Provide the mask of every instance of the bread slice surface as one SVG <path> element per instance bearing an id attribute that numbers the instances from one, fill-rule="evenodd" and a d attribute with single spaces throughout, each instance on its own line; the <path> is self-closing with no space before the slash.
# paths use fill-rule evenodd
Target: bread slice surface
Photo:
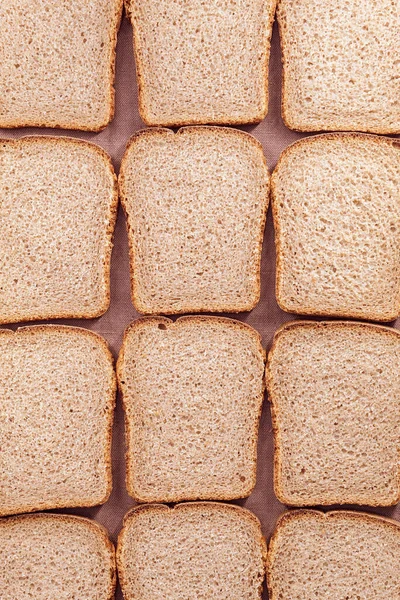
<path id="1" fill-rule="evenodd" d="M 122 392 L 125 415 L 127 450 L 127 492 L 139 502 L 175 502 L 183 500 L 210 499 L 227 500 L 249 496 L 256 482 L 257 438 L 264 388 L 263 374 L 265 354 L 259 334 L 249 326 L 229 318 L 199 317 L 180 317 L 175 323 L 163 317 L 145 317 L 132 323 L 126 332 L 117 367 L 119 385 Z"/>
<path id="2" fill-rule="evenodd" d="M 97 131 L 105 127 L 114 116 L 114 80 L 116 40 L 121 17 L 123 0 L 95 0 L 91 1 L 73 0 L 55 2 L 51 0 L 30 1 L 22 4 L 16 0 L 2 0 L 0 7 L 0 62 L 2 66 L 0 77 L 0 127 L 5 128 L 32 126 Z"/>
<path id="3" fill-rule="evenodd" d="M 90 331 L 74 327 L 47 325 L 19 328 L 16 332 L 0 329 L 0 348 L 3 366 L 0 376 L 1 438 L 2 456 L 0 471 L 0 515 L 5 515 L 54 508 L 97 505 L 106 501 L 111 491 L 111 434 L 116 387 L 112 356 L 104 339 Z"/>
<path id="4" fill-rule="evenodd" d="M 0 323 L 59 318 L 91 318 L 99 316 L 108 309 L 110 298 L 110 265 L 113 233 L 116 218 L 118 199 L 117 182 L 109 156 L 99 146 L 80 140 L 42 136 L 0 141 L 0 296 Z"/>
<path id="5" fill-rule="evenodd" d="M 296 321 L 283 326 L 275 335 L 273 346 L 268 358 L 266 377 L 268 392 L 271 403 L 275 443 L 274 478 L 275 493 L 283 503 L 295 506 L 350 504 L 380 506 L 396 504 L 400 499 L 400 381 L 398 376 L 400 365 L 400 332 L 394 329 L 365 323 Z"/>
<path id="6" fill-rule="evenodd" d="M 147 505 L 134 509 L 126 515 L 123 528 L 118 539 L 117 558 L 118 574 L 125 600 L 160 600 L 167 597 L 171 600 L 182 600 L 188 598 L 226 600 L 260 600 L 264 577 L 266 548 L 258 519 L 249 511 L 233 505 L 203 502 L 176 505 L 172 510 L 164 505 Z"/>
<path id="7" fill-rule="evenodd" d="M 345 134 L 327 134 L 303 139 L 290 146 L 282 153 L 272 177 L 272 202 L 277 252 L 277 271 L 276 290 L 277 300 L 282 309 L 292 313 L 345 317 L 381 321 L 395 320 L 400 312 L 400 147 L 397 140 L 363 134 Z"/>
<path id="8" fill-rule="evenodd" d="M 400 550 L 400 527 L 397 521 L 370 514 L 348 511 L 335 511 L 327 513 L 311 510 L 295 510 L 283 514 L 279 520 L 269 546 L 267 564 L 267 581 L 271 600 L 330 600 L 334 598 L 346 599 L 393 600 L 400 597 L 400 571 L 398 558 Z"/>
<path id="9" fill-rule="evenodd" d="M 287 127 L 300 131 L 360 131 L 384 134 L 400 133 L 399 72 L 400 51 L 398 41 L 399 18 L 397 0 L 365 0 L 361 3 L 356 0 L 279 0 L 277 14 L 280 31 L 283 61 L 282 114 Z"/>
<path id="10" fill-rule="evenodd" d="M 271 36 L 276 4 L 276 0 L 245 0 L 239 3 L 226 0 L 209 0 L 206 4 L 195 0 L 172 2 L 168 0 L 126 0 L 125 5 L 134 29 L 134 44 L 139 94 L 139 108 L 142 119 L 149 126 L 176 126 L 196 124 L 235 124 L 259 122 L 266 116 L 268 108 L 268 68 Z"/>
<path id="11" fill-rule="evenodd" d="M 258 303 L 260 295 L 260 265 L 262 241 L 269 196 L 269 177 L 261 145 L 255 138 L 241 131 L 214 127 L 186 127 L 175 134 L 169 129 L 151 129 L 140 132 L 131 139 L 123 159 L 119 178 L 120 196 L 126 213 L 131 257 L 131 289 L 133 303 L 139 312 L 147 314 L 165 314 L 199 312 L 238 312 L 250 310 Z"/>
<path id="12" fill-rule="evenodd" d="M 4 598 L 16 600 L 55 600 L 69 600 L 76 598 L 87 600 L 113 600 L 116 581 L 115 552 L 105 529 L 97 523 L 86 518 L 69 515 L 41 513 L 33 515 L 25 515 L 0 519 L 0 588 Z"/>

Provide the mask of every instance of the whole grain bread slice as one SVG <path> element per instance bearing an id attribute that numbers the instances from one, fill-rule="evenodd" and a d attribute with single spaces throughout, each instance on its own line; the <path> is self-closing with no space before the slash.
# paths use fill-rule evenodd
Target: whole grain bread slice
<path id="1" fill-rule="evenodd" d="M 238 312 L 250 310 L 257 304 L 260 296 L 260 263 L 263 234 L 269 197 L 269 176 L 261 144 L 250 135 L 242 131 L 215 127 L 185 127 L 176 134 L 167 129 L 151 129 L 138 132 L 130 141 L 122 161 L 119 182 L 121 201 L 126 212 L 131 261 L 131 287 L 133 303 L 139 312 L 149 314 L 165 314 L 199 312 Z"/>
<path id="2" fill-rule="evenodd" d="M 47 325 L 20 328 L 16 332 L 0 328 L 0 351 L 2 358 L 2 368 L 0 374 L 0 439 L 1 450 L 0 473 L 0 515 L 5 515 L 54 508 L 97 505 L 106 501 L 110 494 L 112 485 L 111 464 L 111 435 L 116 387 L 112 356 L 104 339 L 90 331 L 74 327 Z"/>
<path id="3" fill-rule="evenodd" d="M 117 213 L 118 195 L 116 178 L 109 156 L 98 146 L 81 140 L 42 136 L 0 141 L 0 323 L 59 318 L 95 318 L 107 310 L 110 300 L 110 265 L 114 227 Z"/>
<path id="4" fill-rule="evenodd" d="M 398 558 L 400 551 L 400 526 L 399 522 L 376 515 L 349 511 L 336 511 L 325 513 L 313 510 L 295 510 L 283 514 L 278 521 L 276 528 L 269 545 L 267 564 L 267 579 L 270 600 L 331 600 L 335 598 L 346 599 L 393 600 L 400 597 L 400 564 Z"/>
<path id="5" fill-rule="evenodd" d="M 0 519 L 0 586 L 2 599 L 27 600 L 33 598 L 37 600 L 70 600 L 75 597 L 87 600 L 113 600 L 116 581 L 115 551 L 105 529 L 97 523 L 87 518 L 69 515 L 39 513 L 34 515 L 25 515 Z"/>
<path id="6" fill-rule="evenodd" d="M 127 453 L 126 457 L 127 471 L 126 483 L 129 494 L 140 502 L 175 502 L 183 500 L 227 500 L 249 496 L 256 482 L 257 438 L 264 388 L 263 376 L 265 355 L 259 334 L 247 324 L 220 317 L 190 316 L 179 318 L 175 323 L 163 317 L 145 317 L 132 323 L 126 331 L 117 366 L 117 374 L 125 411 Z"/>
<path id="7" fill-rule="evenodd" d="M 260 600 L 265 567 L 266 548 L 258 519 L 249 511 L 234 505 L 202 502 L 177 505 L 171 509 L 164 505 L 145 505 L 134 509 L 127 514 L 118 540 L 117 555 L 118 574 L 125 600 L 161 600 L 166 597 L 170 600 L 179 600 L 186 598 L 225 600 Z"/>
<path id="8" fill-rule="evenodd" d="M 56 2 L 52 0 L 29 1 L 22 3 L 17 0 L 5 0 L 0 3 L 0 100 L 0 128 L 10 128 L 31 126 L 100 131 L 113 119 L 115 102 L 114 81 L 116 40 L 122 12 L 123 0 L 103 0 Z"/>
<path id="9" fill-rule="evenodd" d="M 276 289 L 277 301 L 282 309 L 292 313 L 321 315 L 381 321 L 393 321 L 400 313 L 400 145 L 397 140 L 363 134 L 343 134 L 323 134 L 303 139 L 289 146 L 282 154 L 272 176 L 272 204 L 277 254 L 277 272 Z"/>
<path id="10" fill-rule="evenodd" d="M 391 328 L 356 322 L 325 322 L 295 321 L 280 328 L 275 335 L 266 370 L 266 379 L 272 414 L 275 443 L 274 478 L 275 492 L 279 500 L 288 505 L 299 506 L 345 504 L 380 506 L 396 504 L 400 499 L 400 332 Z"/>

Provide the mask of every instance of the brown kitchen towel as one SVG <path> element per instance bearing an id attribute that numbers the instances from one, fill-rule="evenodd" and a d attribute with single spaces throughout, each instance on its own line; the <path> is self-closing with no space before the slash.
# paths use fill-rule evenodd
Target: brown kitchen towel
<path id="1" fill-rule="evenodd" d="M 134 132 L 145 127 L 138 113 L 137 93 L 132 45 L 132 31 L 127 19 L 123 18 L 118 38 L 116 70 L 116 111 L 114 121 L 101 133 L 85 133 L 81 132 L 31 128 L 12 130 L 0 130 L 0 137 L 13 138 L 36 134 L 43 135 L 72 136 L 89 140 L 103 147 L 111 155 L 117 172 L 128 140 Z M 124 330 L 128 324 L 139 316 L 133 308 L 130 297 L 129 258 L 124 216 L 120 208 L 116 228 L 111 269 L 111 306 L 105 315 L 95 320 L 63 320 L 65 324 L 76 325 L 94 330 L 107 339 L 116 358 L 120 347 Z M 270 171 L 273 169 L 282 150 L 304 135 L 288 130 L 283 123 L 280 110 L 281 92 L 281 67 L 278 29 L 275 24 L 273 33 L 270 66 L 270 103 L 268 116 L 260 125 L 241 128 L 256 136 L 262 142 Z M 286 508 L 274 497 L 272 476 L 273 462 L 273 442 L 269 405 L 265 402 L 261 421 L 259 442 L 257 484 L 255 490 L 248 499 L 238 502 L 255 513 L 261 521 L 264 535 L 269 538 L 278 516 Z M 294 317 L 280 310 L 275 300 L 275 260 L 274 237 L 271 214 L 269 209 L 263 247 L 261 282 L 261 301 L 253 311 L 239 315 L 228 315 L 249 323 L 262 334 L 264 346 L 269 350 L 274 333 L 279 326 Z M 106 527 L 115 542 L 120 530 L 123 516 L 134 503 L 125 491 L 125 474 L 123 416 L 121 404 L 118 399 L 114 429 L 113 452 L 113 492 L 108 502 L 101 507 L 60 511 L 83 515 L 96 519 Z M 366 509 L 400 520 L 400 507 L 384 509 Z M 116 599 L 120 600 L 122 596 L 118 588 Z M 400 329 L 400 319 L 394 325 Z"/>

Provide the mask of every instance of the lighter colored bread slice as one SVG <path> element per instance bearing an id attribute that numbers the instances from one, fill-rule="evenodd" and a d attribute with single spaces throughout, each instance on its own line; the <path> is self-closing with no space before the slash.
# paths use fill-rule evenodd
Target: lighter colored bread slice
<path id="1" fill-rule="evenodd" d="M 400 332 L 386 327 L 354 322 L 308 322 L 297 321 L 283 326 L 275 335 L 273 347 L 269 355 L 266 377 L 272 411 L 275 440 L 275 492 L 279 499 L 286 504 L 300 506 L 341 504 L 392 505 L 400 501 Z"/>
<path id="2" fill-rule="evenodd" d="M 122 161 L 119 181 L 121 200 L 126 213 L 130 247 L 132 300 L 137 310 L 142 313 L 235 312 L 251 310 L 258 302 L 260 295 L 260 258 L 269 191 L 269 177 L 261 144 L 247 133 L 232 129 L 211 127 L 187 127 L 175 134 L 169 129 L 154 129 L 141 131 L 131 139 Z"/>
<path id="3" fill-rule="evenodd" d="M 261 345 L 260 335 L 248 325 L 229 319 L 214 317 L 182 317 L 174 323 L 163 317 L 146 317 L 132 323 L 126 332 L 117 367 L 118 378 L 126 414 L 127 466 L 127 490 L 137 501 L 146 502 L 158 501 L 169 502 L 199 499 L 232 499 L 248 496 L 254 487 L 256 478 L 257 441 L 264 386 L 263 376 L 265 353 Z"/>
<path id="4" fill-rule="evenodd" d="M 276 292 L 279 305 L 285 310 L 293 313 L 348 317 L 380 321 L 392 321 L 400 314 L 400 144 L 397 140 L 361 134 L 326 134 L 301 140 L 284 151 L 272 176 L 272 203 L 277 251 L 277 271 Z"/>
<path id="5" fill-rule="evenodd" d="M 267 565 L 267 578 L 270 600 L 330 600 L 334 599 L 363 600 L 394 600 L 400 598 L 400 524 L 396 521 L 370 514 L 347 511 L 339 511 L 324 513 L 312 510 L 295 510 L 283 514 L 279 520 L 269 546 Z"/>
<path id="6" fill-rule="evenodd" d="M 71 0 L 59 2 L 52 0 L 29 0 L 23 3 L 17 0 L 2 0 L 0 4 L 0 127 L 7 128 L 28 126 L 51 127 L 97 131 L 105 127 L 114 116 L 114 73 L 116 40 L 121 16 L 123 0 Z"/>
<path id="7" fill-rule="evenodd" d="M 39 514 L 33 515 L 24 515 L 0 520 L 0 583 L 1 597 L 8 600 L 70 600 L 74 599 L 89 600 L 113 600 L 116 581 L 115 555 L 114 548 L 108 537 L 106 530 L 97 523 L 85 518 L 69 515 Z"/>
<path id="8" fill-rule="evenodd" d="M 15 331 L 0 329 L 0 354 L 2 358 L 2 368 L 0 374 L 0 515 L 12 514 L 54 508 L 97 505 L 106 501 L 111 491 L 111 434 L 116 386 L 112 357 L 104 339 L 90 331 L 74 327 L 43 325 L 21 328 Z"/>
<path id="9" fill-rule="evenodd" d="M 277 14 L 280 31 L 283 59 L 282 115 L 286 124 L 289 128 L 301 131 L 337 130 L 360 131 L 385 134 L 400 133 L 400 84 L 399 79 L 400 47 L 398 37 L 400 23 L 398 0 L 334 0 L 279 0 Z"/>
<path id="10" fill-rule="evenodd" d="M 118 198 L 116 179 L 110 158 L 101 148 L 84 141 L 67 138 L 30 137 L 17 140 L 0 140 L 0 323 L 57 318 L 91 318 L 99 316 L 108 309 L 110 298 L 110 264 L 113 234 L 116 217 Z"/>
<path id="11" fill-rule="evenodd" d="M 148 125 L 177 126 L 191 124 L 234 124 L 259 122 L 266 116 L 268 108 L 268 68 L 271 36 L 275 10 L 276 0 L 244 0 L 237 2 L 226 0 L 209 0 L 205 2 L 190 0 L 175 2 L 168 0 L 125 0 L 125 5 L 134 29 L 134 44 L 139 94 L 139 108 L 142 119 Z"/>
<path id="12" fill-rule="evenodd" d="M 164 505 L 147 505 L 134 509 L 127 514 L 118 540 L 117 557 L 118 574 L 125 600 L 180 600 L 191 598 L 198 600 L 260 600 L 264 576 L 266 549 L 258 519 L 248 510 L 232 505 L 213 503 L 190 503 L 177 505 L 171 509 Z"/>

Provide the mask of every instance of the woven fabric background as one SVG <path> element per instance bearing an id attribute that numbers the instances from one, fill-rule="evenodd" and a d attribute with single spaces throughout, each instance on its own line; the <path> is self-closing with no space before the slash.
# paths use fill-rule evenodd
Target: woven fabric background
<path id="1" fill-rule="evenodd" d="M 35 134 L 77 137 L 91 141 L 101 146 L 111 155 L 117 174 L 125 147 L 131 135 L 144 127 L 138 112 L 137 92 L 132 44 L 132 29 L 124 16 L 118 38 L 116 68 L 116 111 L 114 120 L 104 131 L 97 133 L 30 128 L 13 130 L 0 130 L 0 137 L 12 138 Z M 131 303 L 130 293 L 128 249 L 124 217 L 120 206 L 115 234 L 111 271 L 111 307 L 105 315 L 95 320 L 64 320 L 60 322 L 94 330 L 106 338 L 116 359 L 119 351 L 124 330 L 130 322 L 138 317 Z M 285 508 L 275 499 L 272 482 L 273 456 L 273 441 L 269 406 L 266 398 L 261 419 L 258 452 L 258 471 L 256 488 L 248 499 L 236 502 L 253 511 L 261 521 L 264 535 L 269 538 L 278 516 Z M 281 65 L 278 29 L 275 23 L 273 33 L 270 66 L 270 103 L 268 116 L 260 125 L 242 128 L 252 133 L 262 142 L 269 167 L 272 171 L 281 152 L 290 144 L 304 135 L 289 130 L 284 126 L 280 112 Z M 115 418 L 113 442 L 113 492 L 108 502 L 100 507 L 59 511 L 87 516 L 97 520 L 107 528 L 114 543 L 121 528 L 123 516 L 135 503 L 125 491 L 125 476 L 123 414 L 120 399 L 118 397 Z M 269 350 L 275 330 L 283 323 L 295 317 L 280 310 L 275 300 L 275 250 L 271 211 L 269 209 L 263 247 L 261 301 L 252 312 L 239 315 L 227 315 L 247 322 L 262 334 L 264 346 Z M 376 509 L 360 508 L 386 515 L 400 520 L 400 508 Z M 118 587 L 116 599 L 122 600 L 121 592 Z M 393 325 L 400 329 L 400 319 Z M 265 590 L 264 599 L 268 597 Z"/>

